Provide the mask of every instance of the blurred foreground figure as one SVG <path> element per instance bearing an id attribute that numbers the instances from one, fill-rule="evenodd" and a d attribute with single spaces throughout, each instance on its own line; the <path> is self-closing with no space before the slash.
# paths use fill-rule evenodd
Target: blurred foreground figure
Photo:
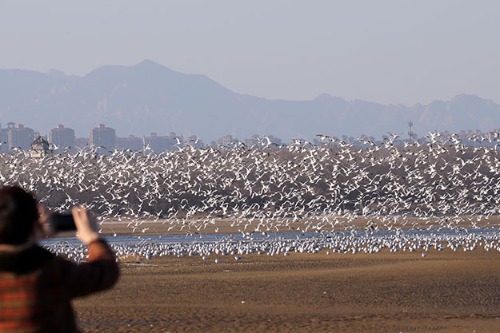
<path id="1" fill-rule="evenodd" d="M 0 190 L 0 332 L 79 332 L 71 303 L 72 299 L 110 288 L 118 281 L 119 269 L 112 251 L 105 241 L 99 237 L 96 221 L 83 207 L 73 207 L 72 212 L 78 239 L 88 247 L 88 261 L 78 264 L 57 256 L 38 245 L 36 240 L 47 235 L 42 225 L 46 222 L 49 214 L 38 208 L 36 198 L 18 186 L 2 186 Z"/>

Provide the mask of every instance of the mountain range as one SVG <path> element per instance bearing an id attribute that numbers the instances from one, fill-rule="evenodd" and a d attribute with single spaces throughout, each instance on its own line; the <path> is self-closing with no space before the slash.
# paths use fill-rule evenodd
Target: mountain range
<path id="1" fill-rule="evenodd" d="M 296 137 L 311 139 L 317 134 L 358 136 L 362 134 L 379 138 L 388 132 L 407 134 L 409 120 L 414 124 L 414 130 L 421 136 L 430 131 L 447 131 L 474 130 L 491 131 L 500 125 L 500 105 L 474 95 L 459 95 L 449 101 L 435 101 L 427 105 L 417 104 L 412 106 L 398 105 L 386 105 L 359 100 L 348 101 L 339 97 L 323 94 L 311 100 L 274 100 L 236 93 L 205 76 L 180 73 L 151 61 L 144 61 L 134 66 L 103 66 L 82 77 L 70 76 L 55 70 L 46 73 L 17 69 L 0 69 L 0 121 L 3 127 L 7 122 L 21 123 L 43 134 L 60 124 L 75 129 L 77 136 L 87 137 L 90 129 L 102 123 L 117 130 L 118 136 L 147 135 L 153 132 L 163 135 L 175 132 L 179 135 L 196 135 L 207 142 L 228 134 L 240 139 L 249 138 L 254 134 L 263 135 L 273 135 L 286 141 Z"/>

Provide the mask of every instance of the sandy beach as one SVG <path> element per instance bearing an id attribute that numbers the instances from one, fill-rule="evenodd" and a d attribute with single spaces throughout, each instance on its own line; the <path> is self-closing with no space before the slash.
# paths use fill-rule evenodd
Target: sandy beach
<path id="1" fill-rule="evenodd" d="M 75 301 L 75 307 L 82 329 L 86 332 L 490 332 L 500 332 L 500 253 L 496 251 L 447 251 L 429 251 L 424 258 L 420 252 L 409 252 L 366 254 L 306 254 L 292 253 L 288 256 L 248 255 L 237 261 L 231 256 L 211 256 L 204 260 L 200 256 L 180 258 L 169 256 L 147 260 L 139 258 L 128 258 L 121 263 L 122 276 L 117 286 L 113 290 Z"/>

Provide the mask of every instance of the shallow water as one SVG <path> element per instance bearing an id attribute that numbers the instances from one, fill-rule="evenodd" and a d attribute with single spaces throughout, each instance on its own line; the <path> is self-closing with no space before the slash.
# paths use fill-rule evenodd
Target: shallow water
<path id="1" fill-rule="evenodd" d="M 143 236 L 125 235 L 109 236 L 104 238 L 111 244 L 118 245 L 162 244 L 201 243 L 212 243 L 232 241 L 236 242 L 243 241 L 257 241 L 289 240 L 310 241 L 314 240 L 318 241 L 325 240 L 353 238 L 358 239 L 368 238 L 372 240 L 380 239 L 413 238 L 422 238 L 428 240 L 439 240 L 446 239 L 450 240 L 467 238 L 467 236 L 478 237 L 489 240 L 496 240 L 500 239 L 500 227 L 485 227 L 481 228 L 436 229 L 426 229 L 364 231 L 365 230 L 347 231 L 297 232 L 283 232 L 255 233 L 245 234 L 240 233 L 224 234 L 188 234 L 184 235 L 174 234 L 152 235 Z M 42 240 L 41 245 L 48 246 L 64 243 L 70 246 L 77 246 L 81 244 L 79 240 L 75 237 L 57 237 Z"/>

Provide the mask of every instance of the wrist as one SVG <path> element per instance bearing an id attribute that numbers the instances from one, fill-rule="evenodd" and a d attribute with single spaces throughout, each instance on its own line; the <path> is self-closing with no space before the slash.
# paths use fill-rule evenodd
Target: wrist
<path id="1" fill-rule="evenodd" d="M 100 236 L 98 233 L 93 233 L 95 234 L 89 234 L 84 237 L 80 238 L 81 241 L 86 245 L 88 245 L 98 240 L 99 240 Z"/>

